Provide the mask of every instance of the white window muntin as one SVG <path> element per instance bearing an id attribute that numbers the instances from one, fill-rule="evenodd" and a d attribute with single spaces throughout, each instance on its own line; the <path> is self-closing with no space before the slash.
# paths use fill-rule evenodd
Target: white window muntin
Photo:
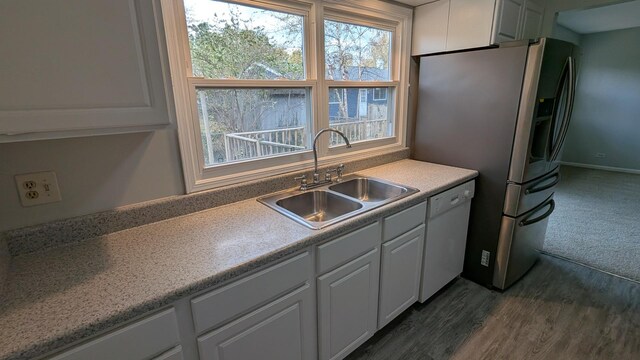
<path id="1" fill-rule="evenodd" d="M 368 149 L 393 144 L 400 144 L 404 140 L 399 132 L 404 131 L 404 127 L 399 126 L 401 113 L 396 105 L 399 92 L 395 90 L 400 84 L 399 79 L 401 75 L 399 67 L 400 62 L 399 49 L 400 39 L 398 35 L 401 30 L 402 21 L 387 18 L 382 14 L 378 13 L 374 15 L 366 11 L 353 12 L 353 9 L 349 10 L 340 5 L 325 6 L 324 16 L 322 23 L 322 35 L 324 40 L 324 19 L 328 20 L 375 28 L 391 32 L 391 46 L 389 60 L 389 69 L 390 81 L 362 81 L 340 80 L 324 80 L 323 92 L 328 93 L 330 88 L 367 88 L 386 87 L 395 97 L 388 97 L 389 106 L 387 113 L 394 118 L 389 129 L 391 136 L 352 142 L 353 149 Z M 322 144 L 323 154 L 334 155 L 346 152 L 343 146 L 330 147 L 326 144 Z M 323 65 L 318 74 L 325 74 L 324 55 L 324 43 L 322 57 L 319 61 Z M 326 120 L 329 127 L 327 116 L 320 120 Z M 325 109 L 329 115 L 328 105 Z"/>
<path id="2" fill-rule="evenodd" d="M 302 81 L 280 80 L 223 80 L 198 78 L 191 75 L 190 53 L 187 36 L 184 6 L 181 1 L 161 0 L 173 82 L 182 158 L 187 192 L 191 192 L 306 168 L 312 163 L 310 151 L 222 165 L 214 168 L 204 168 L 204 159 L 198 119 L 192 117 L 196 87 L 228 87 L 228 81 L 234 81 L 234 87 L 301 87 L 309 89 L 309 106 L 313 120 L 311 125 L 314 132 L 328 125 L 328 86 L 351 87 L 395 87 L 389 96 L 395 96 L 388 111 L 394 113 L 394 138 L 365 141 L 346 152 L 340 147 L 328 149 L 328 144 L 320 142 L 320 164 L 359 158 L 403 147 L 405 143 L 405 127 L 403 119 L 406 115 L 406 105 L 409 57 L 409 52 L 412 10 L 381 2 L 364 3 L 357 1 L 307 0 L 293 1 L 279 0 L 269 1 L 233 0 L 227 2 L 302 15 L 304 19 L 304 47 L 306 79 Z M 392 82 L 340 82 L 336 85 L 324 80 L 323 21 L 325 17 L 334 20 L 395 30 L 392 42 L 392 54 L 390 58 Z M 402 99 L 402 106 L 397 106 L 397 99 Z M 399 67 L 400 62 L 406 66 L 406 71 Z"/>

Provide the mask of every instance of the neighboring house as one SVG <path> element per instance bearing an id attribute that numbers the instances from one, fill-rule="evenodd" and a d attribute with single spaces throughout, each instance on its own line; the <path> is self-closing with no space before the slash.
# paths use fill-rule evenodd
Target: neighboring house
<path id="1" fill-rule="evenodd" d="M 253 101 L 252 113 L 259 119 L 258 128 L 255 123 L 248 124 L 244 123 L 249 116 L 240 121 L 242 129 L 231 134 L 211 133 L 212 146 L 211 154 L 205 153 L 205 163 L 219 163 L 259 156 L 257 145 L 263 153 L 295 151 L 295 147 L 304 146 L 309 135 L 303 127 L 307 127 L 307 111 L 308 101 L 305 89 L 274 88 L 264 92 L 257 92 Z M 345 132 L 353 141 L 384 136 L 389 125 L 383 122 L 377 122 L 373 124 L 347 124 L 369 120 L 387 120 L 388 88 L 332 88 L 329 93 L 329 116 L 331 125 Z M 385 74 L 382 69 L 350 67 L 347 74 L 349 79 L 368 81 L 383 79 Z M 270 79 L 278 79 L 286 77 L 272 68 L 257 62 L 245 71 L 253 78 Z M 331 141 L 338 145 L 342 140 L 333 136 Z M 255 140 L 266 142 L 261 145 L 256 144 Z M 226 106 L 219 102 L 215 106 Z M 207 141 L 203 133 L 203 144 Z M 273 143 L 287 145 L 280 146 Z"/>
<path id="2" fill-rule="evenodd" d="M 261 113 L 262 125 L 260 130 L 268 130 L 282 128 L 287 128 L 303 126 L 306 120 L 306 101 L 304 93 L 297 92 L 291 92 L 290 89 L 276 89 L 271 92 L 270 101 L 265 103 L 265 107 L 258 109 Z M 251 78 L 257 78 L 273 80 L 285 78 L 285 75 L 270 67 L 261 63 L 254 63 L 246 72 L 252 74 Z"/>
<path id="3" fill-rule="evenodd" d="M 387 108 L 388 88 L 334 88 L 329 90 L 329 115 L 331 123 L 340 123 L 367 120 L 385 119 L 387 115 Z M 270 97 L 273 102 L 267 101 L 264 107 L 257 109 L 261 114 L 261 130 L 304 126 L 306 119 L 306 99 L 302 93 L 292 92 L 287 89 L 273 90 Z M 363 81 L 380 80 L 387 74 L 383 69 L 353 66 L 348 68 L 347 77 L 351 79 L 359 79 Z M 257 62 L 246 71 L 255 75 L 254 77 L 266 79 L 278 79 L 286 76 L 268 66 Z M 333 79 L 342 79 L 342 74 L 337 72 Z M 341 108 L 346 109 L 346 114 L 341 112 Z"/>
<path id="4" fill-rule="evenodd" d="M 342 88 L 340 89 L 331 89 L 329 96 L 329 116 L 331 122 L 343 122 L 356 121 L 364 119 L 384 119 L 387 115 L 387 106 L 388 88 Z M 347 118 L 341 112 L 342 104 L 346 98 L 346 106 Z"/>
<path id="5" fill-rule="evenodd" d="M 329 115 L 331 123 L 337 123 L 357 121 L 365 119 L 371 120 L 378 119 L 383 119 L 387 117 L 387 100 L 389 95 L 387 88 L 332 88 L 329 92 Z M 365 68 L 352 66 L 348 68 L 346 78 L 354 80 L 369 81 L 382 80 L 389 74 L 383 69 L 367 67 Z M 340 80 L 344 77 L 337 70 L 332 79 Z"/>

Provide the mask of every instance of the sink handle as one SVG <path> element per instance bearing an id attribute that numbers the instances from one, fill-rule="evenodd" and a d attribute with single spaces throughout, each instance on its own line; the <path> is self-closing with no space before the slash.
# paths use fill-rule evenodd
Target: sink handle
<path id="1" fill-rule="evenodd" d="M 295 181 L 300 180 L 300 190 L 305 191 L 303 190 L 307 190 L 307 186 L 308 182 L 307 183 L 307 178 L 306 174 L 304 174 L 300 176 L 294 178 Z"/>
<path id="2" fill-rule="evenodd" d="M 325 181 L 327 182 L 331 182 L 332 180 L 332 174 L 334 171 L 337 175 L 338 171 L 338 168 L 334 168 L 336 169 L 327 169 L 325 173 Z"/>
<path id="3" fill-rule="evenodd" d="M 338 182 L 342 181 L 342 178 L 345 167 L 345 165 L 341 163 L 342 164 L 339 164 L 336 170 L 337 176 L 337 180 Z"/>

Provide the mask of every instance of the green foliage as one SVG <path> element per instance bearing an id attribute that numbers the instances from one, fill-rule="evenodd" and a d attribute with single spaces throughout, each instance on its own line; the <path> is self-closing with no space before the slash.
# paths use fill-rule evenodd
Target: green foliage
<path id="1" fill-rule="evenodd" d="M 366 80 L 364 75 L 370 68 L 387 69 L 389 65 L 390 33 L 386 31 L 364 26 L 334 21 L 325 20 L 325 60 L 327 69 L 326 73 L 327 79 L 344 80 Z M 349 68 L 357 68 L 358 72 L 354 74 L 349 72 Z"/>
<path id="2" fill-rule="evenodd" d="M 245 22 L 241 20 L 238 15 L 233 13 L 230 21 L 219 20 L 213 23 L 203 23 L 189 25 L 189 37 L 194 75 L 210 78 L 265 79 L 272 79 L 280 77 L 291 79 L 299 79 L 304 76 L 301 51 L 294 51 L 289 54 L 286 49 L 273 44 L 267 32 L 264 27 L 249 28 Z"/>

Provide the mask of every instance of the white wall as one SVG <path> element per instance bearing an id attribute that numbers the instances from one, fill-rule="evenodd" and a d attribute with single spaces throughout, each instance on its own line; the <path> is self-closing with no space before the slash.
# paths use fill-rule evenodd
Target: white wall
<path id="1" fill-rule="evenodd" d="M 0 144 L 0 231 L 106 210 L 121 206 L 184 193 L 184 186 L 176 126 L 174 122 L 164 129 L 152 132 Z M 14 180 L 16 174 L 52 170 L 56 172 L 62 196 L 62 202 L 22 208 Z M 159 69 L 161 56 L 167 62 L 162 33 L 157 34 L 153 22 L 153 9 L 150 1 L 136 1 L 136 23 L 141 29 L 149 58 L 146 75 L 150 84 L 163 84 L 163 73 Z M 136 57 L 128 53 L 116 59 L 119 65 L 115 67 L 110 63 L 103 67 L 101 61 L 115 62 L 112 58 L 101 56 L 90 57 L 88 64 L 103 76 L 121 70 L 118 74 L 110 76 L 111 80 L 122 83 L 117 76 L 136 77 L 136 71 L 124 71 L 132 66 L 137 70 L 140 65 Z M 90 23 L 70 22 L 87 31 L 76 34 L 82 43 L 91 43 L 96 39 L 106 39 L 126 47 L 132 42 L 131 36 L 136 32 L 131 29 L 104 33 L 105 25 L 96 28 Z M 132 22 L 130 6 L 116 8 L 106 19 L 113 25 L 123 25 L 117 21 Z M 95 0 L 70 13 L 92 14 L 101 9 L 113 9 L 108 0 Z M 83 82 L 70 79 L 70 83 L 85 89 L 92 84 L 108 89 L 110 83 L 99 76 L 91 77 L 89 81 L 81 72 Z M 1 54 L 12 65 L 33 54 L 9 53 Z M 52 38 L 68 41 L 67 28 L 52 26 L 50 30 L 56 32 Z M 158 117 L 173 119 L 173 106 L 158 106 Z M 54 13 L 50 19 L 43 14 L 34 13 L 34 17 L 45 19 L 57 24 L 60 14 Z M 53 84 L 44 87 L 48 93 L 67 88 L 55 86 L 59 80 L 54 77 Z M 22 11 L 31 11 L 29 5 L 22 6 L 13 1 L 10 5 Z M 42 53 L 57 59 L 55 51 L 43 49 Z M 8 90 L 12 84 L 3 84 L 0 78 L 0 86 Z M 130 116 L 140 116 L 134 112 L 118 112 Z M 154 51 L 156 40 L 161 45 Z M 46 115 L 39 115 L 43 121 L 47 120 Z M 74 50 L 85 49 L 83 45 Z M 82 105 L 82 100 L 73 100 Z M 164 92 L 157 96 L 164 98 Z M 92 79 L 96 80 L 87 84 Z"/>
<path id="2" fill-rule="evenodd" d="M 573 118 L 568 133 L 562 157 L 562 161 L 640 170 L 640 40 L 640 27 L 636 28 L 592 34 L 582 36 L 581 47 L 583 55 L 581 59 Z M 596 153 L 607 154 L 604 158 L 596 157 Z"/>
<path id="3" fill-rule="evenodd" d="M 17 143 L 0 144 L 0 231 L 70 217 L 97 212 L 120 206 L 184 193 L 184 189 L 176 129 L 171 128 L 154 132 L 90 137 Z M 62 195 L 62 202 L 30 207 L 21 207 L 13 177 L 17 174 L 33 172 L 51 170 L 56 172 Z"/>

